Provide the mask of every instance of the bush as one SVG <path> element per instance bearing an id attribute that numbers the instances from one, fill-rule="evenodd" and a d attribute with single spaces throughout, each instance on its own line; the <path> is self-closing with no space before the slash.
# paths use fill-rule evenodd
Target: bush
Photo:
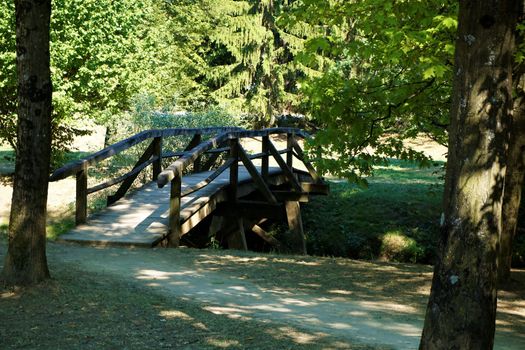
<path id="1" fill-rule="evenodd" d="M 155 97 L 151 95 L 140 95 L 135 98 L 133 111 L 114 117 L 108 118 L 108 127 L 111 134 L 109 137 L 109 143 L 114 143 L 144 130 L 153 129 L 178 128 L 196 128 L 209 127 L 232 126 L 239 126 L 240 122 L 239 118 L 232 116 L 222 109 L 215 107 L 200 111 L 179 111 L 177 106 L 165 106 L 162 108 L 156 108 L 157 103 Z"/>
<path id="2" fill-rule="evenodd" d="M 416 262 L 424 253 L 424 249 L 412 238 L 408 237 L 398 230 L 386 233 L 382 238 L 382 240 L 380 251 L 380 258 L 390 261 L 407 262 Z"/>

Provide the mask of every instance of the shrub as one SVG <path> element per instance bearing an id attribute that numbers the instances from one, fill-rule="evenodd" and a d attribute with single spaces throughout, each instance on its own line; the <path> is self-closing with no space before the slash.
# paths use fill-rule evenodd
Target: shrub
<path id="1" fill-rule="evenodd" d="M 382 238 L 382 242 L 380 250 L 380 258 L 391 261 L 410 262 L 416 262 L 424 253 L 424 249 L 412 238 L 408 237 L 398 230 L 396 230 L 385 234 Z"/>

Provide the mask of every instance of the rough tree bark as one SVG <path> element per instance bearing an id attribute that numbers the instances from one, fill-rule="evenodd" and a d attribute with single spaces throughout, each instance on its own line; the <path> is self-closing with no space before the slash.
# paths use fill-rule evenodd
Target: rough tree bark
<path id="1" fill-rule="evenodd" d="M 507 168 L 502 215 L 502 220 L 503 226 L 500 241 L 500 252 L 498 264 L 498 280 L 499 284 L 507 282 L 510 279 L 513 244 L 517 228 L 518 214 L 520 207 L 525 168 L 525 62 L 515 66 L 513 77 L 513 81 L 515 94 L 513 113 L 513 124 L 511 130 L 511 139 L 509 145 Z M 524 18 L 525 1 L 520 0 L 520 5 L 518 22 L 521 22 Z M 523 40 L 517 32 L 516 37 L 517 44 L 521 43 Z"/>
<path id="2" fill-rule="evenodd" d="M 2 273 L 2 278 L 6 284 L 34 284 L 49 277 L 45 250 L 46 244 L 46 209 L 51 143 L 51 103 L 52 87 L 50 75 L 49 31 L 51 8 L 51 0 L 16 0 L 16 36 L 18 87 L 18 104 L 17 147 L 14 184 L 9 229 L 8 251 Z"/>
<path id="3" fill-rule="evenodd" d="M 468 1 L 464 0 L 460 2 L 458 36 L 456 43 L 455 76 L 449 135 L 449 156 L 445 181 L 443 222 L 438 254 L 421 342 L 420 349 L 492 349 L 495 330 L 497 262 L 498 247 L 501 230 L 501 213 L 508 139 L 512 105 L 512 70 L 514 47 L 514 34 L 519 0 L 504 0 Z"/>
<path id="4" fill-rule="evenodd" d="M 502 214 L 502 229 L 500 241 L 500 252 L 498 264 L 498 283 L 505 283 L 510 279 L 513 248 L 513 243 L 516 232 L 521 199 L 525 168 L 525 75 L 521 74 L 518 78 L 518 82 L 514 84 L 516 87 L 516 97 L 514 101 L 513 120 L 507 166 L 507 171 L 505 179 L 505 185 Z"/>

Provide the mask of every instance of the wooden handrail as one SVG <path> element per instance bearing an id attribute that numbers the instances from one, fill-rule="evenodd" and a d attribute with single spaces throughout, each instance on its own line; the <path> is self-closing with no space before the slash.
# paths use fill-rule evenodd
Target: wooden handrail
<path id="1" fill-rule="evenodd" d="M 230 131 L 239 131 L 244 129 L 237 127 L 209 127 L 205 128 L 189 128 L 169 129 L 147 130 L 114 144 L 106 148 L 80 160 L 69 163 L 53 172 L 48 181 L 57 181 L 73 175 L 76 175 L 76 210 L 75 219 L 77 225 L 86 222 L 87 214 L 87 196 L 91 193 L 93 193 L 114 185 L 118 183 L 123 183 L 114 195 L 108 196 L 108 205 L 116 201 L 125 195 L 128 190 L 139 173 L 149 165 L 153 165 L 153 178 L 156 179 L 159 175 L 161 171 L 162 149 L 162 140 L 167 137 L 190 135 L 194 136 L 189 147 L 192 148 L 199 143 L 202 134 L 222 133 Z M 136 145 L 149 139 L 153 139 L 151 143 L 132 170 L 125 174 L 88 189 L 87 184 L 89 166 L 97 163 L 110 157 L 120 153 Z"/>
<path id="2" fill-rule="evenodd" d="M 49 179 L 50 182 L 57 181 L 73 175 L 80 171 L 85 167 L 95 164 L 101 161 L 124 151 L 146 140 L 158 137 L 169 137 L 189 135 L 202 134 L 222 133 L 230 131 L 238 131 L 243 129 L 236 127 L 208 127 L 204 128 L 189 128 L 167 129 L 156 129 L 143 131 L 133 136 L 118 142 L 106 148 L 80 160 L 69 163 L 53 172 Z"/>
<path id="3" fill-rule="evenodd" d="M 230 182 L 237 179 L 238 163 L 241 159 L 254 180 L 270 202 L 275 202 L 275 199 L 265 184 L 268 174 L 268 157 L 272 156 L 276 159 L 288 178 L 295 183 L 291 166 L 291 158 L 294 152 L 303 155 L 294 137 L 309 138 L 308 134 L 299 129 L 291 128 L 273 128 L 261 130 L 247 130 L 236 127 L 211 127 L 207 128 L 196 128 L 147 130 L 121 141 L 78 161 L 69 163 L 55 171 L 50 177 L 49 181 L 57 181 L 75 174 L 77 179 L 76 210 L 76 224 L 85 223 L 87 216 L 87 195 L 120 183 L 122 184 L 115 194 L 108 197 L 108 205 L 124 196 L 140 172 L 149 166 L 153 164 L 153 179 L 157 180 L 158 187 L 162 187 L 171 182 L 171 196 L 176 195 L 180 197 L 194 192 L 206 186 L 229 167 L 230 169 Z M 130 172 L 87 189 L 87 179 L 89 166 L 122 152 L 136 145 L 150 139 L 151 143 Z M 181 191 L 182 175 L 188 171 L 188 167 L 193 166 L 193 171 L 208 170 L 220 154 L 230 150 L 230 159 L 204 180 L 196 185 Z M 192 140 L 183 152 L 162 153 L 163 138 L 177 136 L 191 136 Z M 239 143 L 239 139 L 262 137 L 263 148 L 261 153 L 249 155 L 243 150 Z M 287 136 L 287 148 L 279 151 L 272 145 L 269 136 L 278 134 Z M 171 157 L 180 157 L 164 170 L 161 169 L 161 159 Z M 251 159 L 262 158 L 263 166 L 261 175 L 256 171 Z M 178 221 L 176 212 L 170 212 L 171 229 L 175 229 Z M 176 200 L 172 197 L 171 204 L 173 211 L 180 211 L 180 198 Z M 216 134 L 210 139 L 202 141 L 201 134 Z M 210 154 L 209 159 L 201 166 L 201 159 L 204 154 Z M 279 156 L 284 153 L 288 154 L 286 162 Z M 231 194 L 235 196 L 236 186 L 232 186 Z M 307 164 L 308 170 L 312 172 L 313 168 Z"/>
<path id="4" fill-rule="evenodd" d="M 231 131 L 225 132 L 195 147 L 189 151 L 183 153 L 182 156 L 164 170 L 157 178 L 157 183 L 159 188 L 163 187 L 175 178 L 175 176 L 181 176 L 188 166 L 203 154 L 209 150 L 216 147 L 229 139 L 236 139 L 258 137 L 266 137 L 273 134 L 293 134 L 305 138 L 310 137 L 307 133 L 299 129 L 293 128 L 268 128 L 270 129 L 258 130 L 249 130 Z"/>

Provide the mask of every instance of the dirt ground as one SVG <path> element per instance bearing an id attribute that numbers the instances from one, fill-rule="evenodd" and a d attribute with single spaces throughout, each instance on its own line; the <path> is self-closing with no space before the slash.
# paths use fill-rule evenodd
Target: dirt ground
<path id="1" fill-rule="evenodd" d="M 49 263 L 55 278 L 51 294 L 19 291 L 0 293 L 0 338 L 12 339 L 20 325 L 34 334 L 53 328 L 54 338 L 40 344 L 58 344 L 68 349 L 80 343 L 104 345 L 111 339 L 116 342 L 127 332 L 161 332 L 163 341 L 154 340 L 159 334 L 132 335 L 128 342 L 134 342 L 130 348 L 146 348 L 159 342 L 169 347 L 180 346 L 184 348 L 225 348 L 406 349 L 417 349 L 430 285 L 431 268 L 427 266 L 313 257 L 297 257 L 214 250 L 94 248 L 51 243 L 48 247 Z M 525 349 L 525 271 L 514 270 L 512 283 L 499 293 L 497 331 L 495 349 Z M 27 335 L 6 348 L 32 347 Z M 112 316 L 111 336 L 104 330 L 96 331 Z M 176 321 L 178 328 L 171 334 L 163 329 Z M 5 243 L 0 245 L 0 262 L 5 250 Z M 151 336 L 153 343 L 142 343 Z M 114 301 L 115 295 L 121 295 L 120 301 Z M 8 312 L 18 308 L 24 312 Z M 50 302 L 54 307 L 42 307 Z M 80 284 L 77 289 L 67 286 Z M 7 323 L 18 326 L 7 328 Z"/>

